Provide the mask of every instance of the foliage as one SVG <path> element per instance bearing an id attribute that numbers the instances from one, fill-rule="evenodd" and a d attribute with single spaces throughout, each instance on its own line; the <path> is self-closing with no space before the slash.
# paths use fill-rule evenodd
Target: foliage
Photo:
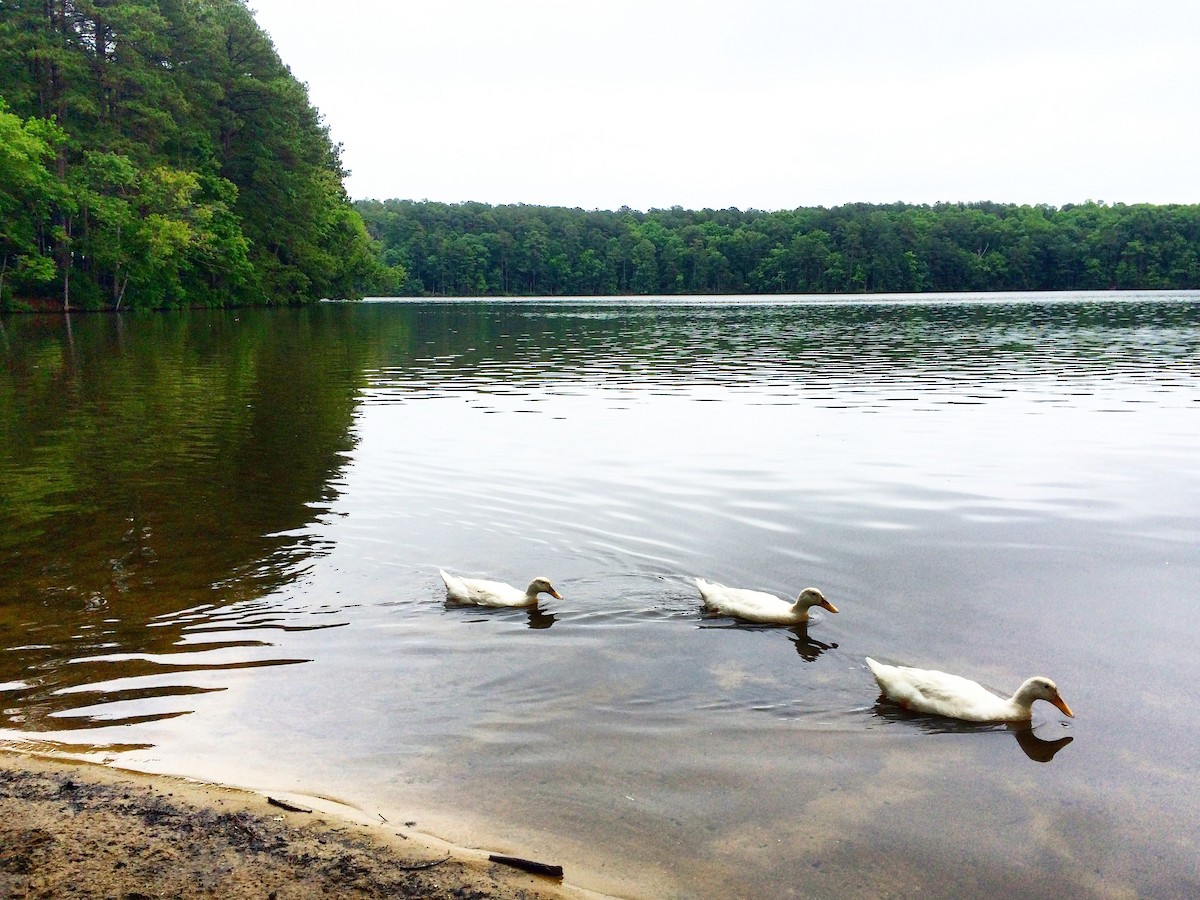
<path id="1" fill-rule="evenodd" d="M 520 205 L 498 206 L 387 200 L 355 203 L 388 264 L 403 266 L 410 278 L 404 290 L 415 295 L 767 294 L 784 293 L 1145 289 L 1200 288 L 1200 206 L 1107 205 L 1091 202 L 1059 208 L 993 204 L 859 205 L 774 212 L 726 210 L 593 211 Z"/>
<path id="2" fill-rule="evenodd" d="M 0 273 L 0 303 L 13 294 L 29 299 L 56 297 L 64 306 L 121 307 L 216 306 L 360 296 L 365 288 L 402 282 L 403 272 L 385 270 L 345 193 L 339 152 L 299 83 L 286 67 L 242 0 L 0 0 Z"/>
<path id="3" fill-rule="evenodd" d="M 7 289 L 14 284 L 19 288 L 45 283 L 54 276 L 54 264 L 37 238 L 50 224 L 52 207 L 62 199 L 60 187 L 49 168 L 57 148 L 65 139 L 63 132 L 51 123 L 33 118 L 23 121 L 8 110 L 0 97 L 0 303 L 5 298 Z"/>

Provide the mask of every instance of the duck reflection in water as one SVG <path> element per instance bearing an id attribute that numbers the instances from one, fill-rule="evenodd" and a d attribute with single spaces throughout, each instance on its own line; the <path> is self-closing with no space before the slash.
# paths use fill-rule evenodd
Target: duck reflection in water
<path id="1" fill-rule="evenodd" d="M 555 622 L 557 618 L 556 614 L 544 611 L 537 606 L 525 608 L 528 620 L 528 627 L 532 629 L 545 629 L 550 627 Z"/>
<path id="2" fill-rule="evenodd" d="M 811 637 L 808 632 L 808 624 L 802 624 L 783 629 L 799 655 L 807 662 L 814 662 L 826 651 L 838 648 L 838 643 L 834 642 L 827 643 Z M 730 629 L 744 631 L 779 632 L 781 629 L 772 626 L 738 621 L 714 623 L 703 621 L 698 627 L 705 629 Z M 717 617 L 705 614 L 703 618 L 707 620 Z"/>
<path id="3" fill-rule="evenodd" d="M 523 606 L 519 607 L 497 608 L 495 610 L 488 610 L 486 616 L 472 616 L 465 621 L 472 625 L 484 622 L 496 622 L 497 618 L 514 623 L 524 619 L 529 628 L 538 629 L 548 628 L 559 620 L 557 614 L 543 610 L 540 606 Z M 446 610 L 473 612 L 480 612 L 479 607 L 465 604 L 458 604 L 453 600 L 446 600 L 445 605 Z"/>
<path id="4" fill-rule="evenodd" d="M 902 722 L 916 725 L 929 734 L 966 734 L 1011 732 L 1018 745 L 1028 758 L 1036 762 L 1046 763 L 1051 761 L 1057 753 L 1073 740 L 1073 736 L 1066 736 L 1053 740 L 1047 740 L 1037 736 L 1031 721 L 1000 723 L 976 723 L 935 716 L 907 710 L 881 697 L 874 706 L 873 713 L 876 717 L 891 722 Z"/>
<path id="5" fill-rule="evenodd" d="M 839 645 L 835 642 L 826 643 L 810 637 L 807 624 L 800 624 L 787 629 L 797 652 L 806 662 L 813 662 L 823 653 L 828 650 L 836 649 Z"/>
<path id="6" fill-rule="evenodd" d="M 552 626 L 557 619 L 557 615 L 543 610 L 537 606 L 517 608 L 499 609 L 484 616 L 476 616 L 465 620 L 471 624 L 495 621 L 497 617 L 514 622 L 524 618 L 530 629 L 546 629 Z M 444 606 L 448 610 L 477 612 L 479 608 L 468 606 L 448 600 Z"/>

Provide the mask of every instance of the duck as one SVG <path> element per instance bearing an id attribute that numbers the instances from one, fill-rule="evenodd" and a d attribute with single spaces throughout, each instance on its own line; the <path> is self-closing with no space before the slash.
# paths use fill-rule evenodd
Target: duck
<path id="1" fill-rule="evenodd" d="M 790 625 L 803 624 L 809 621 L 809 608 L 818 606 L 832 613 L 838 613 L 838 608 L 828 601 L 819 589 L 811 587 L 802 590 L 794 603 L 765 592 L 730 587 L 700 578 L 694 578 L 705 608 L 712 612 L 734 617 L 753 623 Z"/>
<path id="2" fill-rule="evenodd" d="M 973 722 L 1027 722 L 1032 718 L 1032 704 L 1039 699 L 1048 701 L 1069 717 L 1074 718 L 1074 713 L 1060 695 L 1056 684 L 1047 677 L 1037 676 L 1027 679 L 1010 698 L 998 696 L 978 683 L 959 676 L 938 671 L 882 664 L 867 656 L 866 661 L 884 697 L 902 707 L 913 711 Z"/>
<path id="3" fill-rule="evenodd" d="M 439 568 L 440 574 L 446 586 L 447 600 L 455 603 L 494 607 L 532 607 L 537 605 L 540 594 L 548 594 L 553 598 L 561 600 L 562 596 L 545 577 L 535 577 L 524 591 L 503 582 L 454 576 Z"/>

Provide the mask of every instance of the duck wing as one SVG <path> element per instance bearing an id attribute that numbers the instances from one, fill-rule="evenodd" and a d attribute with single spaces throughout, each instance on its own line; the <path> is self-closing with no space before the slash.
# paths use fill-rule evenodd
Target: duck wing
<path id="1" fill-rule="evenodd" d="M 971 721 L 993 721 L 1007 718 L 1007 702 L 977 683 L 955 675 L 938 671 L 880 664 L 868 658 L 867 662 L 881 690 L 888 699 L 904 707 L 915 711 Z"/>
<path id="2" fill-rule="evenodd" d="M 704 606 L 711 611 L 722 614 L 744 619 L 751 622 L 770 623 L 785 622 L 795 615 L 791 604 L 769 593 L 745 589 L 733 588 L 696 578 L 695 582 L 700 592 Z"/>

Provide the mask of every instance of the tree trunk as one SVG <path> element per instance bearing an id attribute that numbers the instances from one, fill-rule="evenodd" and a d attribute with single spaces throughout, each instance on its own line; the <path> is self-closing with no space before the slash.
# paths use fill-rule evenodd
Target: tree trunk
<path id="1" fill-rule="evenodd" d="M 129 275 L 127 271 L 121 284 L 119 293 L 117 296 L 114 310 L 118 312 L 129 280 Z M 115 286 L 115 278 L 114 280 L 114 288 Z"/>
<path id="2" fill-rule="evenodd" d="M 60 243 L 59 254 L 63 278 L 63 312 L 70 312 L 70 293 L 69 289 L 70 281 L 71 260 L 72 254 L 70 245 L 71 241 L 71 230 L 72 220 L 70 216 L 65 216 L 63 226 L 63 237 Z"/>

